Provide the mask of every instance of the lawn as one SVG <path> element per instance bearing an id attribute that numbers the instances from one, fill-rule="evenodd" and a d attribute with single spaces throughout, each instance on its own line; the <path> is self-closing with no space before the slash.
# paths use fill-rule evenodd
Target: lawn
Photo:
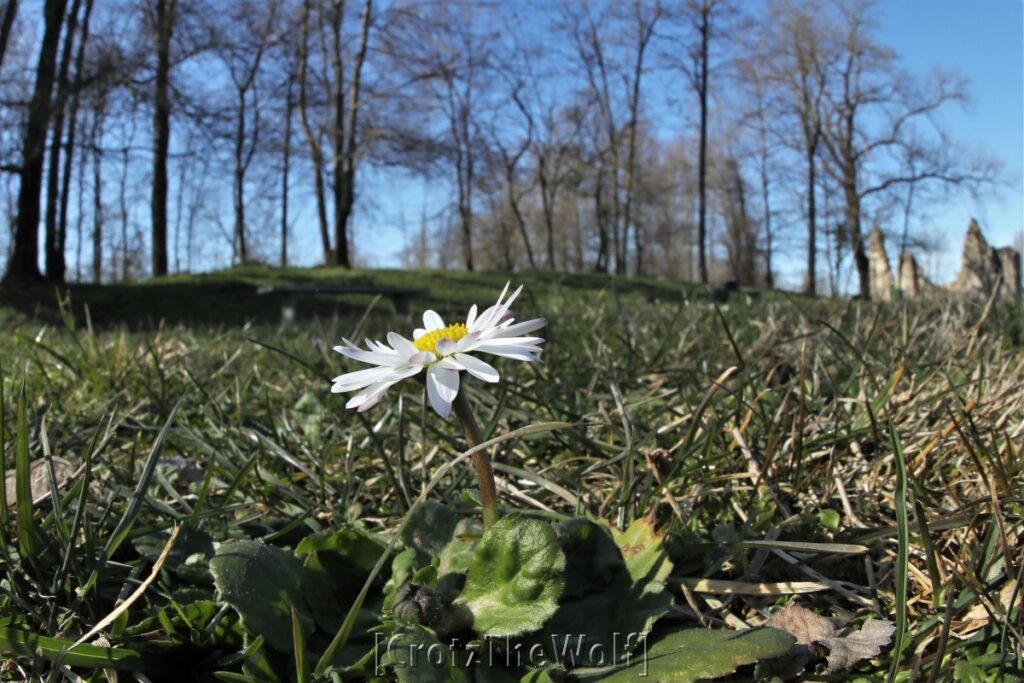
<path id="1" fill-rule="evenodd" d="M 471 304 L 491 305 L 509 275 L 417 271 L 272 270 L 255 267 L 120 286 L 0 292 L 3 466 L 9 483 L 0 513 L 0 673 L 3 680 L 61 680 L 68 671 L 89 680 L 126 680 L 265 681 L 386 679 L 503 681 L 632 680 L 641 651 L 656 681 L 689 681 L 712 677 L 995 681 L 1024 675 L 1024 622 L 1020 587 L 1024 570 L 1024 314 L 1019 307 L 968 300 L 879 304 L 739 293 L 717 304 L 700 287 L 656 280 L 548 273 L 511 276 L 527 287 L 515 306 L 516 319 L 546 317 L 542 363 L 498 360 L 501 383 L 463 379 L 463 389 L 491 446 L 504 519 L 481 536 L 476 482 L 459 423 L 430 411 L 421 381 L 403 381 L 366 414 L 345 410 L 345 397 L 330 393 L 331 378 L 360 367 L 331 350 L 343 337 L 383 339 L 390 329 L 411 336 L 426 307 L 459 321 Z M 369 295 L 301 299 L 296 323 L 280 325 L 278 300 L 255 294 L 256 285 L 284 282 L 328 281 L 430 288 L 405 314 Z M 550 651 L 550 635 L 586 632 L 595 643 L 620 626 L 650 641 L 567 662 Z M 780 609 L 793 603 L 831 620 L 809 635 L 779 619 Z M 498 641 L 502 659 L 479 667 L 469 660 Z M 543 642 L 544 657 L 511 661 L 508 654 Z M 445 661 L 409 661 L 409 654 L 435 649 Z"/>

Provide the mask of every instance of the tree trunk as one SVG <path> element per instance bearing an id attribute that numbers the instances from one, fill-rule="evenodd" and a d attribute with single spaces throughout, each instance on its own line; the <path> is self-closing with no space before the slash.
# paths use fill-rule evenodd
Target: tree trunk
<path id="1" fill-rule="evenodd" d="M 519 198 L 515 197 L 514 182 L 514 165 L 506 164 L 507 199 L 515 219 L 526 250 L 528 262 L 531 270 L 536 270 L 536 263 L 530 243 L 526 221 L 519 206 Z M 542 196 L 542 202 L 545 208 L 545 217 L 547 217 L 547 204 L 544 191 L 543 175 L 541 180 Z M 509 256 L 506 260 L 510 266 L 507 270 L 511 270 L 511 260 Z M 511 239 L 506 240 L 510 249 Z M 552 248 L 549 243 L 549 255 Z"/>
<path id="2" fill-rule="evenodd" d="M 68 16 L 56 83 L 56 94 L 53 115 L 51 144 L 47 172 L 46 206 L 45 217 L 45 266 L 47 279 L 60 283 L 64 282 L 66 266 L 63 248 L 65 240 L 61 234 L 58 219 L 59 191 L 61 183 L 61 171 L 60 156 L 63 139 L 66 103 L 68 95 L 70 67 L 77 28 L 80 0 L 73 0 Z M 72 158 L 69 150 L 67 158 Z"/>
<path id="3" fill-rule="evenodd" d="M 4 10 L 2 20 L 0 20 L 0 65 L 3 64 L 4 58 L 9 41 L 10 34 L 17 14 L 18 4 L 18 0 L 7 0 Z"/>
<path id="4" fill-rule="evenodd" d="M 804 293 L 813 297 L 816 293 L 816 171 L 814 147 L 810 147 L 807 154 L 807 220 L 808 242 L 806 279 L 804 285 Z"/>
<path id="5" fill-rule="evenodd" d="M 845 177 L 844 184 L 845 213 L 852 247 L 854 262 L 858 275 L 860 297 L 865 300 L 870 298 L 870 266 L 866 251 L 861 229 L 860 198 L 857 191 L 855 175 L 856 171 L 847 168 L 844 173 Z"/>
<path id="6" fill-rule="evenodd" d="M 236 122 L 235 161 L 233 190 L 234 208 L 234 237 L 233 241 L 234 261 L 241 265 L 248 264 L 248 254 L 245 230 L 245 199 L 244 195 L 245 173 L 244 155 L 246 119 L 245 89 L 239 91 L 239 105 Z"/>
<path id="7" fill-rule="evenodd" d="M 69 122 L 65 151 L 64 165 L 59 202 L 58 231 L 60 242 L 58 249 L 63 263 L 67 237 L 68 210 L 74 155 L 83 82 L 83 75 L 85 50 L 89 37 L 90 20 L 94 3 L 93 0 L 86 0 L 80 38 L 75 59 L 75 77 L 68 118 Z M 76 264 L 76 279 L 80 279 L 80 264 Z M 79 250 L 81 245 L 81 234 L 79 234 Z M 84 174 L 84 154 L 82 158 Z"/>
<path id="8" fill-rule="evenodd" d="M 300 121 L 310 150 L 311 162 L 314 178 L 314 186 L 317 205 L 317 215 L 325 265 L 334 264 L 334 255 L 331 248 L 326 207 L 326 197 L 323 174 L 323 151 L 317 133 L 313 129 L 309 121 L 308 112 L 307 80 L 308 56 L 309 19 L 311 0 L 304 0 L 302 7 L 300 22 L 300 35 L 298 49 L 299 71 L 299 109 Z"/>
<path id="9" fill-rule="evenodd" d="M 707 138 L 708 116 L 707 106 L 708 92 L 708 54 L 709 32 L 709 9 L 706 3 L 701 7 L 701 19 L 700 32 L 701 36 L 700 67 L 698 90 L 700 105 L 699 170 L 699 184 L 698 254 L 700 282 L 705 284 L 709 282 L 709 276 L 706 251 L 706 212 Z"/>
<path id="10" fill-rule="evenodd" d="M 93 157 L 93 221 L 92 244 L 92 282 L 99 285 L 102 281 L 103 227 L 102 186 L 102 154 L 100 146 L 102 139 L 102 123 L 104 104 L 101 99 L 101 104 L 96 108 L 90 133 L 90 139 Z"/>
<path id="11" fill-rule="evenodd" d="M 129 252 L 129 225 L 127 187 L 130 163 L 128 145 L 122 151 L 121 173 L 119 183 L 119 204 L 121 223 L 121 281 L 127 283 L 130 279 L 129 267 L 130 263 Z"/>
<path id="12" fill-rule="evenodd" d="M 281 220 L 280 233 L 281 237 L 280 268 L 286 268 L 288 263 L 288 221 L 289 199 L 289 178 L 291 147 L 292 121 L 294 104 L 293 99 L 293 86 L 291 74 L 287 85 L 284 143 L 283 147 L 282 192 Z"/>
<path id="13" fill-rule="evenodd" d="M 176 0 L 156 0 L 157 58 L 153 128 L 154 148 L 151 213 L 152 219 L 152 276 L 157 277 L 166 275 L 168 271 L 167 240 L 168 158 L 170 135 L 170 46 L 174 22 Z"/>
<path id="14" fill-rule="evenodd" d="M 38 237 L 40 214 L 40 199 L 47 132 L 51 111 L 51 97 L 56 73 L 56 58 L 62 25 L 66 8 L 66 0 L 46 0 L 44 8 L 45 26 L 41 44 L 34 88 L 23 138 L 23 159 L 20 171 L 21 180 L 18 199 L 18 215 L 13 247 L 4 280 L 8 283 L 27 284 L 43 280 L 38 265 Z"/>
<path id="15" fill-rule="evenodd" d="M 770 182 L 768 170 L 768 154 L 765 138 L 764 122 L 762 118 L 760 133 L 761 150 L 760 177 L 763 208 L 763 216 L 765 240 L 765 250 L 764 254 L 765 262 L 765 287 L 770 290 L 774 289 L 773 258 L 773 236 L 771 220 L 770 195 Z"/>
<path id="16" fill-rule="evenodd" d="M 595 187 L 594 200 L 595 198 L 595 221 L 598 230 L 599 244 L 595 265 L 595 272 L 608 272 L 609 250 L 609 237 L 607 227 L 603 197 L 603 170 L 599 166 Z"/>
<path id="17" fill-rule="evenodd" d="M 334 110 L 332 137 L 332 160 L 330 171 L 333 180 L 334 238 L 334 264 L 349 268 L 349 251 L 347 235 L 347 225 L 353 194 L 349 179 L 344 169 L 345 143 L 345 103 L 343 85 L 344 77 L 341 53 L 341 29 L 344 11 L 344 1 L 334 3 L 334 8 L 331 19 L 331 29 L 333 42 L 331 56 L 332 66 L 334 74 L 333 90 Z"/>

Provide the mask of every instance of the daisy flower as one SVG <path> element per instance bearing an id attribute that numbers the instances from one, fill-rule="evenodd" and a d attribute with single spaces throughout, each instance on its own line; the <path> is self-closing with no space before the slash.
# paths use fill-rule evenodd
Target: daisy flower
<path id="1" fill-rule="evenodd" d="M 332 393 L 360 391 L 346 402 L 346 408 L 356 408 L 360 413 L 374 406 L 391 386 L 404 379 L 426 372 L 427 397 L 431 406 L 443 419 L 449 416 L 460 385 L 460 373 L 464 371 L 483 381 L 493 383 L 499 381 L 499 373 L 492 365 L 475 355 L 481 353 L 524 361 L 538 360 L 543 338 L 528 335 L 544 326 L 546 321 L 542 318 L 516 323 L 510 312 L 510 307 L 522 290 L 521 285 L 505 300 L 509 287 L 507 283 L 496 303 L 478 316 L 476 304 L 471 307 L 465 322 L 447 325 L 438 313 L 428 309 L 423 316 L 423 327 L 414 330 L 412 341 L 393 331 L 387 334 L 387 345 L 367 338 L 367 350 L 361 349 L 347 339 L 333 349 L 351 359 L 369 364 L 373 367 L 344 374 L 332 379 Z"/>

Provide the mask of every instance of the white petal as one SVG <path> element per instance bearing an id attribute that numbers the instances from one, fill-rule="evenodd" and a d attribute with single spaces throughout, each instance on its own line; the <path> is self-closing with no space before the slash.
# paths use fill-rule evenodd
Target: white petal
<path id="1" fill-rule="evenodd" d="M 356 347 L 342 346 L 335 346 L 334 350 L 354 360 L 378 366 L 391 366 L 404 364 L 404 359 L 393 351 L 384 352 L 382 351 L 367 351 Z"/>
<path id="2" fill-rule="evenodd" d="M 399 334 L 393 331 L 388 333 L 387 338 L 390 345 L 403 359 L 407 359 L 416 354 L 418 350 L 413 343 Z"/>
<path id="3" fill-rule="evenodd" d="M 493 327 L 492 320 L 499 309 L 497 304 L 486 309 L 475 321 L 470 331 L 485 331 Z"/>
<path id="4" fill-rule="evenodd" d="M 413 338 L 414 340 L 418 339 L 422 336 L 428 332 L 422 328 L 416 328 L 413 332 Z"/>
<path id="5" fill-rule="evenodd" d="M 541 350 L 531 347 L 512 345 L 507 346 L 494 344 L 476 349 L 482 352 L 513 359 L 531 362 L 537 360 L 536 354 Z"/>
<path id="6" fill-rule="evenodd" d="M 375 405 L 393 383 L 391 382 L 384 382 L 371 385 L 358 394 L 352 397 L 346 404 L 347 409 L 357 408 L 359 412 L 364 412 Z"/>
<path id="7" fill-rule="evenodd" d="M 502 337 L 509 337 L 527 334 L 545 326 L 547 319 L 541 318 L 531 320 L 517 323 L 505 327 L 497 336 Z"/>
<path id="8" fill-rule="evenodd" d="M 454 401 L 459 389 L 459 376 L 458 372 L 440 365 L 435 365 L 431 367 L 430 376 L 436 384 L 438 392 L 443 399 L 449 402 Z"/>
<path id="9" fill-rule="evenodd" d="M 373 384 L 383 382 L 394 383 L 417 374 L 423 368 L 419 366 L 407 366 L 401 368 L 379 367 L 348 373 L 334 378 L 331 391 L 337 393 L 352 391 Z"/>
<path id="10" fill-rule="evenodd" d="M 477 307 L 475 303 L 471 307 L 467 316 L 466 325 L 467 329 L 472 329 L 477 317 Z"/>
<path id="11" fill-rule="evenodd" d="M 464 354 L 460 353 L 455 355 L 455 360 L 461 364 L 465 370 L 475 377 L 483 381 L 493 383 L 499 381 L 499 376 L 498 372 L 494 367 L 482 360 L 468 354 Z"/>
<path id="12" fill-rule="evenodd" d="M 447 419 L 451 412 L 451 403 L 457 395 L 459 382 L 457 371 L 441 367 L 436 363 L 428 369 L 427 382 L 427 392 L 429 401 L 433 409 L 442 417 Z"/>
<path id="13" fill-rule="evenodd" d="M 347 373 L 334 378 L 332 381 L 331 393 L 339 393 L 351 391 L 389 379 L 394 373 L 392 368 L 382 367 L 375 367 L 367 369 Z"/>
<path id="14" fill-rule="evenodd" d="M 443 320 L 438 313 L 432 310 L 428 310 L 423 313 L 424 328 L 429 331 L 446 327 Z"/>

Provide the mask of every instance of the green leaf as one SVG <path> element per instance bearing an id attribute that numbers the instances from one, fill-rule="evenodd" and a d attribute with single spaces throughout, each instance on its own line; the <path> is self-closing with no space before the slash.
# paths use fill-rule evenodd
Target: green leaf
<path id="1" fill-rule="evenodd" d="M 0 652 L 31 658 L 38 656 L 51 662 L 62 661 L 64 665 L 94 669 L 105 668 L 130 671 L 152 671 L 159 668 L 158 663 L 148 655 L 126 648 L 113 648 L 90 645 L 79 645 L 69 652 L 64 651 L 74 643 L 68 641 L 37 635 L 21 628 L 11 627 L 0 627 Z"/>
<path id="2" fill-rule="evenodd" d="M 624 683 L 647 679 L 661 683 L 687 683 L 729 675 L 739 667 L 786 655 L 794 642 L 793 636 L 777 629 L 763 628 L 739 632 L 724 630 L 687 629 L 671 632 L 652 642 L 647 650 L 641 649 L 632 655 L 629 665 L 617 668 L 608 668 L 574 672 L 581 682 Z"/>
<path id="3" fill-rule="evenodd" d="M 380 660 L 381 666 L 393 667 L 397 678 L 402 683 L 463 683 L 468 680 L 464 670 L 460 667 L 452 651 L 440 641 L 433 631 L 422 626 L 412 625 L 403 628 L 386 641 L 385 650 Z"/>
<path id="4" fill-rule="evenodd" d="M 834 510 L 825 508 L 819 511 L 818 514 L 818 519 L 822 526 L 832 531 L 839 531 L 841 520 L 840 514 Z"/>
<path id="5" fill-rule="evenodd" d="M 414 509 L 408 523 L 402 531 L 401 539 L 406 546 L 414 548 L 428 558 L 439 557 L 452 538 L 455 532 L 458 519 L 454 512 L 444 505 L 436 501 L 426 500 L 422 505 Z"/>
<path id="6" fill-rule="evenodd" d="M 346 559 L 361 570 L 367 573 L 371 570 L 386 547 L 384 543 L 364 530 L 353 527 L 347 527 L 341 529 L 323 532 L 304 538 L 295 548 L 295 556 L 302 558 L 314 552 L 328 552 Z"/>
<path id="7" fill-rule="evenodd" d="M 292 419 L 313 446 L 319 446 L 321 442 L 322 425 L 326 415 L 326 410 L 319 398 L 317 392 L 305 392 L 292 409 Z"/>
<path id="8" fill-rule="evenodd" d="M 202 530 L 185 526 L 181 531 L 175 544 L 166 559 L 163 568 L 172 571 L 185 581 L 195 584 L 209 585 L 213 579 L 209 571 L 209 561 L 215 554 L 216 550 L 213 538 Z M 160 530 L 137 537 L 132 542 L 137 552 L 151 561 L 155 561 L 160 555 L 170 536 L 170 530 Z"/>
<path id="9" fill-rule="evenodd" d="M 621 551 L 614 541 L 608 528 L 584 518 L 574 518 L 561 523 L 558 528 L 559 540 L 566 557 L 566 588 L 561 599 L 580 597 L 586 594 L 606 590 L 616 584 L 621 585 L 631 583 Z"/>
<path id="10" fill-rule="evenodd" d="M 673 567 L 663 548 L 664 535 L 656 532 L 649 520 L 636 520 L 625 532 L 619 533 L 589 520 L 577 519 L 560 525 L 560 541 L 567 558 L 567 582 L 569 587 L 557 612 L 547 624 L 539 643 L 548 653 L 549 657 L 570 667 L 610 665 L 625 658 L 642 643 L 640 637 L 649 633 L 656 621 L 669 611 L 672 601 L 664 582 Z"/>
<path id="11" fill-rule="evenodd" d="M 291 611 L 292 607 L 296 609 L 308 634 L 312 629 L 312 618 L 309 614 L 302 591 L 302 566 L 297 558 L 285 550 L 251 540 L 235 540 L 222 543 L 210 565 L 220 597 L 237 611 L 248 628 L 265 639 L 268 644 L 283 652 L 291 653 L 293 640 Z"/>
<path id="12" fill-rule="evenodd" d="M 502 519 L 485 531 L 474 552 L 464 589 L 455 605 L 468 609 L 472 615 L 474 631 L 493 636 L 511 636 L 538 630 L 556 611 L 564 583 L 565 558 L 552 527 L 544 522 L 513 514 Z"/>
<path id="13" fill-rule="evenodd" d="M 652 590 L 661 590 L 672 569 L 672 565 L 663 549 L 664 535 L 656 532 L 652 518 L 646 517 L 633 521 L 623 533 L 612 528 L 613 537 L 620 549 L 630 575 L 634 583 L 650 583 Z M 662 587 L 657 589 L 656 583 L 661 583 Z"/>
<path id="14" fill-rule="evenodd" d="M 296 556 L 303 558 L 303 589 L 317 624 L 327 631 L 336 632 L 377 560 L 384 551 L 385 545 L 365 530 L 350 527 L 320 533 L 307 537 L 300 542 L 295 551 Z"/>
<path id="15" fill-rule="evenodd" d="M 479 519 L 467 518 L 458 521 L 451 539 L 440 553 L 438 572 L 441 576 L 452 573 L 466 573 L 470 566 L 475 548 L 483 533 L 483 526 Z"/>

